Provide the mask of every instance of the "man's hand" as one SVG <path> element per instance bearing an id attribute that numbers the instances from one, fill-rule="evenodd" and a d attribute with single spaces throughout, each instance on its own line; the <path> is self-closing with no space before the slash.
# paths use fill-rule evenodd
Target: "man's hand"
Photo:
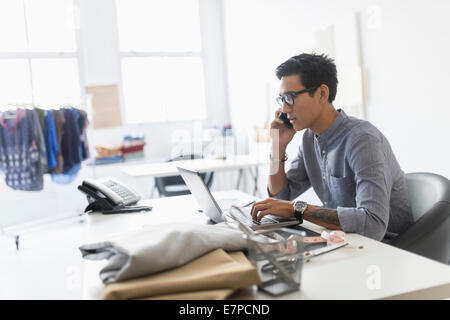
<path id="1" fill-rule="evenodd" d="M 270 198 L 268 198 L 262 201 L 255 202 L 252 207 L 251 213 L 253 221 L 259 221 L 266 215 L 271 214 L 276 215 L 281 217 L 290 218 L 294 217 L 294 213 L 293 202 L 289 201 L 282 200 Z"/>
<path id="2" fill-rule="evenodd" d="M 277 141 L 278 146 L 280 151 L 285 150 L 287 146 L 294 136 L 296 132 L 293 128 L 291 129 L 285 126 L 283 122 L 279 117 L 280 113 L 283 111 L 280 107 L 275 113 L 275 119 L 271 122 L 270 129 L 270 135 L 273 143 Z M 284 153 L 280 156 L 284 156 Z"/>
<path id="3" fill-rule="evenodd" d="M 254 203 L 251 210 L 252 219 L 255 221 L 259 221 L 266 215 L 271 214 L 286 218 L 294 218 L 294 211 L 293 202 L 289 201 L 270 198 L 265 199 L 265 200 Z M 307 208 L 303 214 L 303 219 L 313 223 L 331 230 L 342 230 L 336 209 L 331 209 L 310 205 L 308 204 Z"/>

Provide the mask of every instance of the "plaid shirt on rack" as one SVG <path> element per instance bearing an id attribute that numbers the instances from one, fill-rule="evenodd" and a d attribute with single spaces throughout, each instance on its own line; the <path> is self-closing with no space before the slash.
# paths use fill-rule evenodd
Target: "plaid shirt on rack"
<path id="1" fill-rule="evenodd" d="M 11 112 L 7 112 L 0 115 L 0 168 L 5 174 L 5 181 L 7 185 L 16 190 L 35 191 L 43 189 L 43 173 L 41 152 L 45 146 L 42 136 L 41 128 L 37 116 L 33 110 L 27 110 L 19 109 L 15 113 L 15 117 L 11 118 L 14 114 Z"/>

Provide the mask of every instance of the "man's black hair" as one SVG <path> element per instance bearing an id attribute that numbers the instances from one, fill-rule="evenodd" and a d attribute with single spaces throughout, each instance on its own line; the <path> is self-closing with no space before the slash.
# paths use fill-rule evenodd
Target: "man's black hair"
<path id="1" fill-rule="evenodd" d="M 276 68 L 276 75 L 280 81 L 282 77 L 296 74 L 300 75 L 301 82 L 306 89 L 324 84 L 328 86 L 329 90 L 329 96 L 328 101 L 331 102 L 335 99 L 338 81 L 337 78 L 337 70 L 333 59 L 330 58 L 323 54 L 321 55 L 303 53 L 289 59 Z M 315 91 L 311 91 L 310 93 L 311 97 Z"/>

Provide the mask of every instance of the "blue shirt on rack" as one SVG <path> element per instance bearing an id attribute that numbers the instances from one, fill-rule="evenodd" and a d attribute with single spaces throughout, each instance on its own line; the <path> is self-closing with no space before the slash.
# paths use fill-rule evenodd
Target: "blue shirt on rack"
<path id="1" fill-rule="evenodd" d="M 45 137 L 47 157 L 47 167 L 49 171 L 56 167 L 57 163 L 56 156 L 59 152 L 58 148 L 58 144 L 55 125 L 53 116 L 52 111 L 47 111 L 45 117 Z"/>

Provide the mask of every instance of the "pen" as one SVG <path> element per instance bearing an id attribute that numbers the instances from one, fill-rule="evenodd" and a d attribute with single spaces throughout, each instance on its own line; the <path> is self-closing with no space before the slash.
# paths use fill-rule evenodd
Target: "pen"
<path id="1" fill-rule="evenodd" d="M 310 258 L 318 256 L 323 254 L 329 252 L 336 250 L 345 246 L 349 244 L 346 242 L 342 242 L 344 243 L 339 243 L 334 245 L 325 247 L 310 251 L 305 251 L 304 253 L 304 257 L 306 258 Z"/>

